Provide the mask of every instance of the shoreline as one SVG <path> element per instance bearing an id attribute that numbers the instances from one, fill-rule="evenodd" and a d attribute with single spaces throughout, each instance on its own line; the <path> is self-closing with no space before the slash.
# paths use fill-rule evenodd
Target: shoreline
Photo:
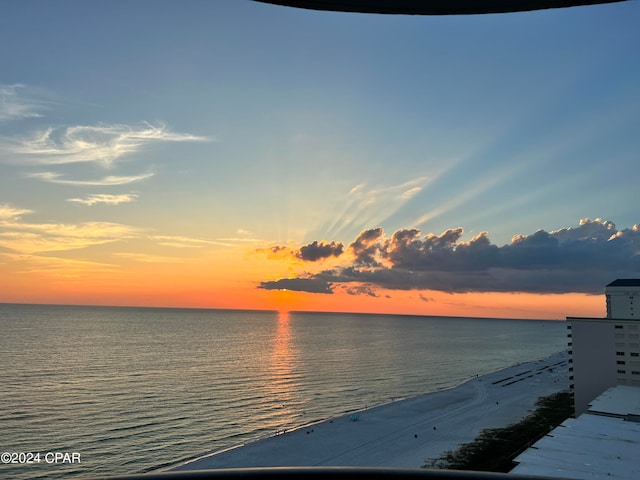
<path id="1" fill-rule="evenodd" d="M 522 419 L 533 409 L 538 398 L 567 389 L 569 384 L 568 352 L 562 351 L 542 359 L 513 365 L 484 375 L 469 378 L 454 386 L 415 396 L 400 399 L 296 426 L 164 468 L 161 471 L 199 470 L 225 468 L 288 466 L 365 466 L 419 468 L 444 453 L 475 439 L 483 429 L 507 426 Z"/>

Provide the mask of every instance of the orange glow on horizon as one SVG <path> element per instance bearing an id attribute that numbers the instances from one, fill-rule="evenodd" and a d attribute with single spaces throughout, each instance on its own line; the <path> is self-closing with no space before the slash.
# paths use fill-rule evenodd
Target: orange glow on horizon
<path id="1" fill-rule="evenodd" d="M 368 295 L 350 295 L 339 289 L 333 294 L 316 294 L 286 290 L 266 290 L 257 288 L 257 282 L 232 281 L 225 284 L 203 278 L 190 280 L 174 276 L 175 284 L 156 276 L 158 283 L 152 285 L 134 280 L 115 284 L 105 281 L 90 283 L 81 278 L 67 279 L 62 282 L 34 283 L 20 279 L 7 284 L 0 298 L 0 302 L 14 303 L 73 304 L 197 308 L 247 309 L 278 311 L 283 316 L 293 311 L 313 311 L 475 317 L 549 319 L 563 320 L 568 316 L 601 317 L 606 316 L 604 295 L 566 294 L 486 293 L 451 294 L 442 292 L 394 291 L 383 291 L 376 298 Z"/>
<path id="2" fill-rule="evenodd" d="M 431 291 L 378 290 L 375 295 L 352 295 L 353 291 L 337 285 L 333 294 L 317 294 L 288 290 L 267 290 L 258 288 L 261 280 L 292 277 L 295 273 L 287 262 L 273 262 L 247 255 L 245 250 L 208 252 L 203 258 L 185 259 L 179 263 L 144 263 L 130 260 L 121 264 L 74 263 L 72 271 L 50 266 L 20 265 L 4 262 L 0 280 L 4 287 L 0 295 L 0 302 L 15 303 L 38 303 L 203 308 L 273 310 L 283 313 L 294 311 L 314 311 L 448 316 L 511 318 L 563 319 L 568 316 L 605 317 L 605 295 L 568 294 L 488 293 L 453 294 Z"/>

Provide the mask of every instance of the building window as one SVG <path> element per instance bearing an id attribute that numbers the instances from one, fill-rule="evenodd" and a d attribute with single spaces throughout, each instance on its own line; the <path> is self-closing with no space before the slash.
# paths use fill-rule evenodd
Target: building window
<path id="1" fill-rule="evenodd" d="M 615 329 L 623 329 L 623 325 L 615 325 Z"/>
<path id="2" fill-rule="evenodd" d="M 617 370 L 617 373 L 620 374 L 626 374 L 626 371 L 624 370 Z"/>
<path id="3" fill-rule="evenodd" d="M 616 362 L 618 365 L 625 365 L 625 361 L 620 361 L 620 360 Z"/>
<path id="4" fill-rule="evenodd" d="M 624 356 L 625 354 L 625 352 L 623 351 L 617 351 L 616 354 L 618 356 Z"/>
<path id="5" fill-rule="evenodd" d="M 634 375 L 640 375 L 640 371 L 632 371 L 631 374 Z"/>
<path id="6" fill-rule="evenodd" d="M 630 356 L 634 357 L 638 357 L 639 355 L 639 353 L 637 352 L 632 352 L 631 351 Z"/>

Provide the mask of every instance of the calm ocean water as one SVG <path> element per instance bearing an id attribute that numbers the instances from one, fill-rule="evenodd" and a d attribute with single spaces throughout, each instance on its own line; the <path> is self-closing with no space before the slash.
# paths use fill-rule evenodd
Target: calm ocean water
<path id="1" fill-rule="evenodd" d="M 306 313 L 101 307 L 13 305 L 0 304 L 0 421 L 0 452 L 41 452 L 40 462 L 28 465 L 0 464 L 0 477 L 19 479 L 99 476 L 148 472 L 298 425 L 401 398 L 447 388 L 471 377 L 524 361 L 535 360 L 566 349 L 566 328 L 564 322 L 515 320 Z M 47 463 L 55 457 L 45 457 L 46 452 L 80 453 L 81 463 Z"/>

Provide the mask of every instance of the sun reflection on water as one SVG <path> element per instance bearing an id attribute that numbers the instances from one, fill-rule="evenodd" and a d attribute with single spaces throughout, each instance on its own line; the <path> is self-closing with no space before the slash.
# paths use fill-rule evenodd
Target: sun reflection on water
<path id="1" fill-rule="evenodd" d="M 280 413 L 285 423 L 289 424 L 300 414 L 298 394 L 299 390 L 299 374 L 296 369 L 298 361 L 298 357 L 292 338 L 291 319 L 288 311 L 279 311 L 268 368 L 269 374 L 268 392 L 274 400 L 278 401 L 281 409 Z"/>

